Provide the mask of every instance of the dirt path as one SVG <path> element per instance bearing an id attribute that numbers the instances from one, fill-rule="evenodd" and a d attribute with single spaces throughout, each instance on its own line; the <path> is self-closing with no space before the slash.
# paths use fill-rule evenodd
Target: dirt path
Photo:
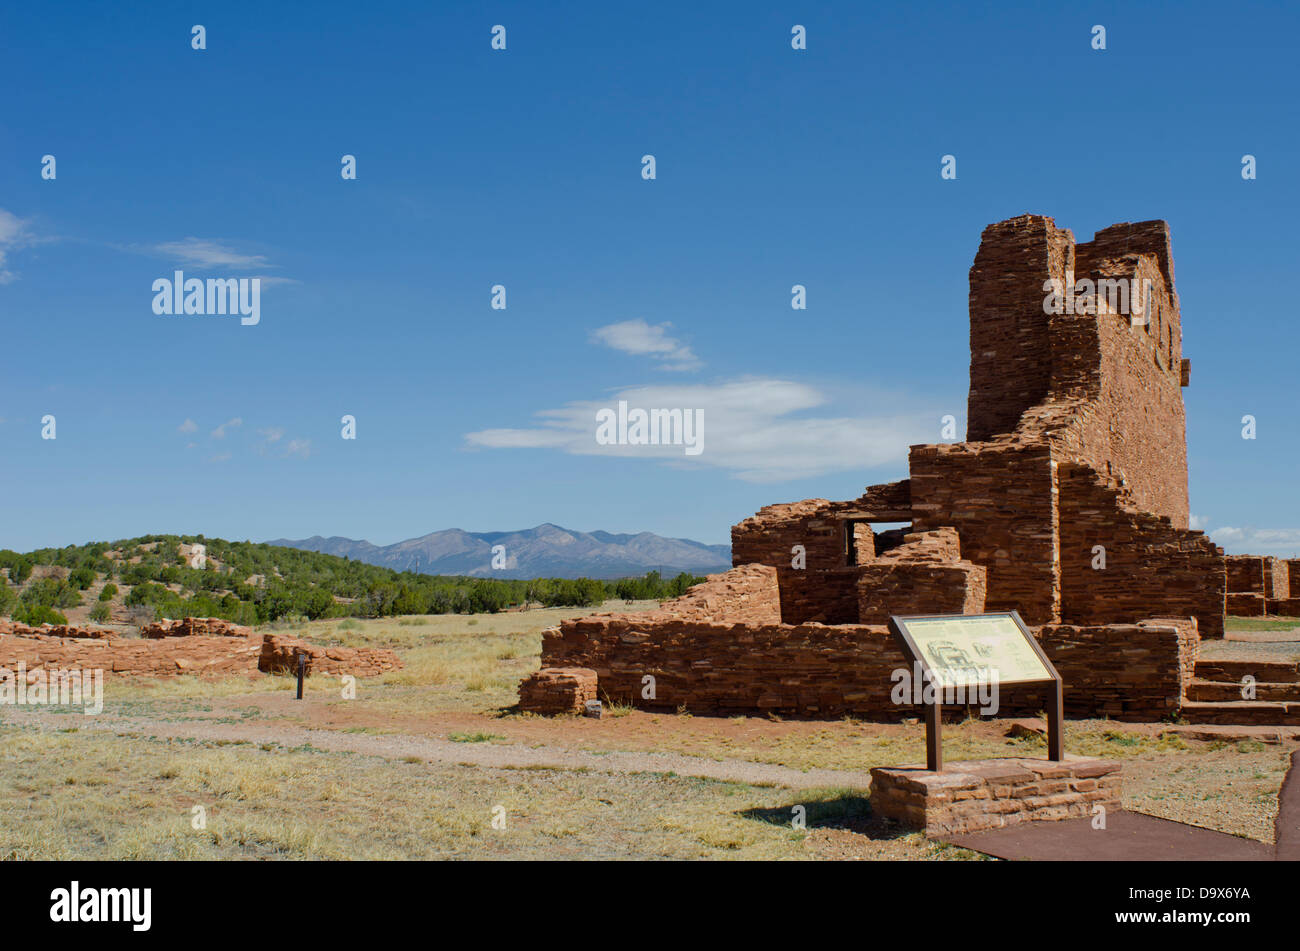
<path id="1" fill-rule="evenodd" d="M 5 710 L 0 723 L 54 730 L 70 728 L 152 738 L 243 741 L 255 744 L 272 743 L 287 747 L 309 746 L 329 752 L 348 752 L 393 759 L 415 756 L 432 763 L 503 768 L 538 768 L 583 769 L 615 773 L 652 772 L 799 789 L 824 787 L 868 789 L 870 781 L 868 772 L 825 769 L 798 770 L 771 764 L 732 759 L 717 760 L 674 753 L 621 752 L 596 753 L 553 746 L 530 746 L 500 743 L 464 743 L 438 738 L 396 734 L 372 735 L 257 723 L 176 722 L 103 713 L 92 717 L 74 713 L 52 713 L 28 708 Z"/>

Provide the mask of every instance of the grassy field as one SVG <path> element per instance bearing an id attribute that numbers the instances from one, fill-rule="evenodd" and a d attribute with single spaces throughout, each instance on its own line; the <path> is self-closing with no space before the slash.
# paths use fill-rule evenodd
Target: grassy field
<path id="1" fill-rule="evenodd" d="M 0 713 L 0 858 L 759 858 L 971 859 L 977 855 L 938 845 L 869 815 L 864 776 L 869 767 L 923 760 L 925 730 L 916 724 L 694 717 L 615 708 L 602 720 L 538 717 L 516 711 L 516 685 L 539 664 L 540 631 L 580 610 L 550 609 L 508 614 L 331 621 L 287 628 L 321 644 L 392 647 L 407 668 L 359 685 L 356 699 L 343 700 L 337 679 L 309 678 L 305 701 L 293 701 L 291 677 L 204 682 L 191 677 L 131 683 L 110 681 L 99 718 L 53 709 Z M 1269 842 L 1289 745 L 1186 741 L 1162 733 L 1162 725 L 1075 721 L 1066 724 L 1069 752 L 1123 759 L 1127 807 Z M 1045 753 L 1041 737 L 1009 738 L 1005 721 L 970 721 L 945 727 L 945 754 L 949 759 Z M 807 829 L 791 827 L 794 805 L 806 806 Z"/>

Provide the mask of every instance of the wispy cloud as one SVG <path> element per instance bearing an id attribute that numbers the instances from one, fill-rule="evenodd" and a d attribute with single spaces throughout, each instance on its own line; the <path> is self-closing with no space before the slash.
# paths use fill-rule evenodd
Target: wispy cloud
<path id="1" fill-rule="evenodd" d="M 1250 554 L 1292 557 L 1300 557 L 1300 529 L 1292 528 L 1263 529 L 1252 527 L 1240 527 L 1224 526 L 1212 529 L 1209 534 L 1213 541 L 1224 548 L 1228 554 Z"/>
<path id="2" fill-rule="evenodd" d="M 191 433 L 197 431 L 198 427 L 194 420 L 186 418 L 183 423 L 179 426 L 177 431 L 183 433 Z"/>
<path id="3" fill-rule="evenodd" d="M 265 443 L 275 443 L 282 439 L 285 434 L 285 430 L 280 427 L 268 427 L 258 430 L 258 434 L 262 437 Z"/>
<path id="4" fill-rule="evenodd" d="M 4 209 L 0 209 L 0 285 L 8 284 L 17 279 L 17 274 L 7 268 L 8 256 L 12 251 L 28 246 L 34 240 L 28 228 L 29 222 L 14 215 Z"/>
<path id="5" fill-rule="evenodd" d="M 273 267 L 264 255 L 241 253 L 222 241 L 187 236 L 183 240 L 159 243 L 150 247 L 150 251 L 175 260 L 184 265 L 201 269 L 224 269 L 243 270 Z"/>
<path id="6" fill-rule="evenodd" d="M 211 437 L 215 439 L 221 439 L 225 438 L 228 429 L 239 428 L 243 422 L 242 418 L 237 417 L 226 421 L 215 428 L 211 433 Z"/>
<path id="7" fill-rule="evenodd" d="M 828 395 L 811 385 L 786 380 L 753 378 L 715 384 L 644 386 L 622 389 L 607 399 L 572 402 L 560 408 L 538 411 L 539 425 L 530 428 L 482 430 L 465 435 L 468 446 L 493 449 L 520 448 L 558 450 L 569 454 L 641 457 L 677 465 L 707 465 L 728 470 L 738 479 L 753 482 L 776 482 L 853 469 L 864 469 L 905 460 L 910 443 L 938 441 L 938 414 L 916 410 L 894 415 L 814 415 L 809 412 L 830 403 Z M 629 408 L 702 409 L 704 418 L 703 453 L 686 460 L 681 446 L 602 445 L 596 442 L 597 410 L 616 407 L 618 400 L 626 400 Z"/>
<path id="8" fill-rule="evenodd" d="M 608 325 L 598 328 L 591 333 L 593 341 L 628 354 L 649 357 L 659 362 L 662 369 L 676 371 L 697 369 L 704 364 L 694 353 L 689 346 L 668 335 L 671 323 L 651 325 L 641 318 Z"/>
<path id="9" fill-rule="evenodd" d="M 308 458 L 311 453 L 312 447 L 310 439 L 291 439 L 286 445 L 284 455 L 288 457 Z"/>

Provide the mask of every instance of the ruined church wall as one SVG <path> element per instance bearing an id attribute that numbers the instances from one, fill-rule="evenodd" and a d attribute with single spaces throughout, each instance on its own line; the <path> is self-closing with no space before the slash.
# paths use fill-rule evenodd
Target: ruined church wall
<path id="1" fill-rule="evenodd" d="M 969 277 L 970 344 L 971 355 L 967 421 L 967 441 L 983 441 L 1015 430 L 1023 412 L 1046 398 L 1051 380 L 1051 344 L 1044 307 L 1044 282 L 1054 278 L 1063 282 L 1066 270 L 1073 267 L 1074 248 L 1073 235 L 1044 216 L 1027 215 L 990 225 L 985 229 Z"/>
<path id="2" fill-rule="evenodd" d="M 894 672 L 909 667 L 886 627 L 877 625 L 750 625 L 631 616 L 608 615 L 569 620 L 543 633 L 542 668 L 590 669 L 597 674 L 599 699 L 647 709 L 713 715 L 764 714 L 825 719 L 849 715 L 886 722 L 919 715 L 917 706 L 893 703 Z M 1124 721 L 1155 721 L 1178 711 L 1196 659 L 1197 633 L 1191 620 L 1159 620 L 1137 624 L 1045 626 L 1034 632 L 1063 679 L 1066 716 L 1075 717 L 1107 716 Z M 1002 687 L 999 716 L 1032 715 L 1043 709 L 1049 699 L 1040 687 Z M 644 697 L 647 675 L 653 678 L 654 698 Z"/>
<path id="3" fill-rule="evenodd" d="M 1018 610 L 1028 625 L 1050 623 L 1059 619 L 1055 469 L 1050 446 L 961 442 L 957 444 L 912 446 L 910 458 L 913 528 L 919 532 L 953 526 L 959 535 L 962 557 L 987 569 L 986 610 Z"/>
<path id="4" fill-rule="evenodd" d="M 1179 322 L 1153 258 L 1144 257 L 1133 274 L 1139 281 L 1151 279 L 1158 296 L 1155 320 L 1130 326 L 1128 316 L 1104 315 L 1099 318 L 1053 317 L 1053 337 L 1058 351 L 1075 351 L 1083 334 L 1097 339 L 1081 349 L 1097 362 L 1096 387 L 1085 412 L 1075 414 L 1072 437 L 1059 444 L 1073 457 L 1124 481 L 1136 504 L 1144 510 L 1169 517 L 1176 528 L 1188 528 L 1189 508 L 1186 445 L 1186 426 L 1177 343 L 1169 340 Z M 1077 392 L 1067 385 L 1068 376 L 1053 392 Z M 1056 364 L 1063 368 L 1068 358 L 1061 357 Z"/>
<path id="5" fill-rule="evenodd" d="M 1124 503 L 1114 487 L 1088 466 L 1067 461 L 1057 468 L 1060 507 L 1061 620 L 1078 624 L 1133 622 L 1156 615 L 1195 617 L 1202 636 L 1222 637 L 1227 573 L 1222 552 L 1201 532 L 1177 528 L 1169 520 L 1137 510 Z M 1104 548 L 1104 568 L 1094 568 L 1096 545 Z"/>

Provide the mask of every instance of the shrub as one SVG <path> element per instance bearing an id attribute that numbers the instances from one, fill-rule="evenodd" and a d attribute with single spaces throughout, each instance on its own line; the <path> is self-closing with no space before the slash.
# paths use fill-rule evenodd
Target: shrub
<path id="1" fill-rule="evenodd" d="M 44 624 L 67 624 L 67 617 L 44 604 L 23 604 L 13 613 L 13 619 L 19 623 L 34 627 Z"/>
<path id="2" fill-rule="evenodd" d="M 117 595 L 119 590 L 116 584 L 109 582 L 101 591 L 98 598 L 99 602 L 107 602 Z"/>
<path id="3" fill-rule="evenodd" d="M 100 600 L 91 609 L 89 613 L 90 620 L 100 623 L 105 623 L 111 619 L 111 605 L 105 600 Z"/>

